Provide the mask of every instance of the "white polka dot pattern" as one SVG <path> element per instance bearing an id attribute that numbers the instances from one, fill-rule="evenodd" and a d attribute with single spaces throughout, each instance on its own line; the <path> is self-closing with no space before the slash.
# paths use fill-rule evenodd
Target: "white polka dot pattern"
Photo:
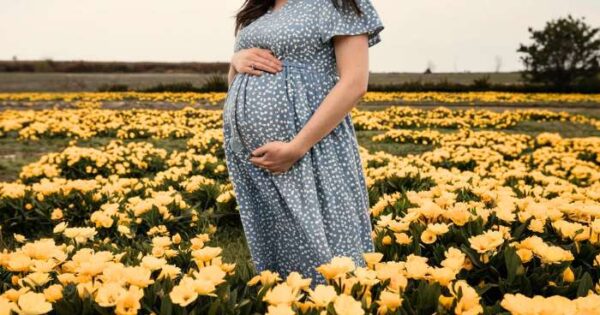
<path id="1" fill-rule="evenodd" d="M 271 10 L 241 30 L 236 39 L 234 50 L 256 47 L 269 49 L 284 61 L 284 70 L 275 74 L 266 73 L 257 77 L 241 73 L 236 75 L 229 89 L 223 112 L 224 145 L 228 169 L 239 207 L 240 216 L 254 265 L 259 272 L 267 269 L 278 272 L 284 278 L 293 270 L 313 279 L 311 287 L 326 281 L 314 268 L 336 256 L 350 256 L 358 266 L 365 266 L 362 253 L 374 250 L 371 234 L 368 195 L 354 128 L 350 114 L 331 132 L 315 145 L 288 171 L 280 175 L 275 175 L 252 164 L 248 159 L 251 151 L 268 142 L 278 140 L 289 141 L 299 132 L 338 80 L 332 37 L 336 35 L 369 34 L 369 47 L 380 42 L 379 32 L 384 28 L 370 0 L 357 0 L 363 14 L 359 16 L 348 9 L 337 10 L 329 0 L 288 0 L 285 5 L 275 11 Z"/>

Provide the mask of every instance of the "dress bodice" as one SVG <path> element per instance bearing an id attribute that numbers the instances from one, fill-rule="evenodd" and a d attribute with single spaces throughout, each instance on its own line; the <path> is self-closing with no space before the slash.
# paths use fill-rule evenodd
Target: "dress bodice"
<path id="1" fill-rule="evenodd" d="M 369 37 L 369 47 L 380 41 L 379 33 L 383 28 L 380 18 L 369 0 L 357 0 L 363 13 L 361 16 L 357 15 L 348 8 L 344 7 L 337 9 L 330 0 L 288 0 L 283 6 L 275 10 L 270 10 L 239 31 L 233 51 L 255 47 L 269 49 L 278 57 L 293 63 L 302 64 L 314 70 L 331 74 L 336 72 L 335 56 L 331 38 L 336 35 L 349 35 L 367 33 Z"/>

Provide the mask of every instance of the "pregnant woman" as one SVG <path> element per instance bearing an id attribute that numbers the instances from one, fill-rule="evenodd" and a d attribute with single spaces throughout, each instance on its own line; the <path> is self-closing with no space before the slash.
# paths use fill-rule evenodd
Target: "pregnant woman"
<path id="1" fill-rule="evenodd" d="M 277 272 L 283 279 L 293 270 L 313 279 L 311 286 L 325 282 L 324 277 L 314 268 L 338 256 L 349 256 L 357 266 L 365 266 L 362 253 L 374 251 L 367 190 L 353 124 L 349 113 L 366 91 L 368 80 L 368 48 L 381 41 L 379 34 L 384 27 L 370 0 L 247 0 L 237 15 L 236 39 L 229 77 L 229 89 L 223 112 L 224 146 L 227 164 L 237 200 L 242 223 L 252 258 L 257 271 L 269 270 Z"/>

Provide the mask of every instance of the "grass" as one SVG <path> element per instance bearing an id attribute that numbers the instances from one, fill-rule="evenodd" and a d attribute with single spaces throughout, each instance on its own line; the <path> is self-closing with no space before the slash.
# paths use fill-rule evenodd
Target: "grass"
<path id="1" fill-rule="evenodd" d="M 235 263 L 240 272 L 241 277 L 246 279 L 248 275 L 255 274 L 256 270 L 253 265 L 251 257 L 243 229 L 240 225 L 232 225 L 224 226 L 220 223 L 217 232 L 211 238 L 212 246 L 217 246 L 223 248 L 222 257 L 225 262 Z"/>
<path id="2" fill-rule="evenodd" d="M 386 143 L 374 142 L 370 139 L 374 136 L 385 132 L 379 131 L 357 131 L 357 139 L 360 145 L 368 149 L 370 153 L 374 153 L 378 151 L 383 151 L 394 155 L 401 156 L 405 156 L 409 154 L 420 154 L 424 152 L 432 150 L 434 146 L 428 145 L 406 144 Z"/>
<path id="3" fill-rule="evenodd" d="M 161 84 L 171 84 L 188 82 L 195 86 L 203 86 L 212 74 L 194 73 L 32 73 L 20 72 L 12 73 L 0 72 L 0 92 L 59 92 L 96 91 L 104 85 L 123 84 L 132 89 L 142 89 Z M 476 79 L 489 75 L 490 83 L 497 84 L 518 84 L 520 80 L 520 74 L 512 73 L 437 73 L 433 74 L 407 73 L 370 73 L 370 83 L 379 85 L 398 84 L 419 81 L 426 83 L 434 83 L 448 81 L 449 83 L 470 84 Z"/>
<path id="4" fill-rule="evenodd" d="M 504 73 L 434 73 L 430 74 L 414 73 L 375 73 L 371 75 L 369 83 L 374 84 L 399 84 L 419 81 L 423 83 L 438 83 L 448 81 L 446 82 L 457 84 L 472 84 L 474 80 L 480 79 L 489 76 L 489 82 L 493 84 L 517 84 L 521 83 L 521 75 L 517 72 L 506 72 Z"/>
<path id="5" fill-rule="evenodd" d="M 558 133 L 567 138 L 574 137 L 589 137 L 591 136 L 600 137 L 600 130 L 597 129 L 590 125 L 585 125 L 568 122 L 558 122 L 554 121 L 548 122 L 522 121 L 513 126 L 503 131 L 532 135 L 535 136 L 543 132 L 547 132 Z"/>
<path id="6" fill-rule="evenodd" d="M 12 181 L 16 180 L 22 167 L 28 164 L 36 161 L 43 155 L 50 152 L 57 152 L 62 150 L 67 147 L 70 140 L 68 139 L 45 139 L 42 141 L 18 141 L 12 138 L 2 138 L 0 141 L 0 181 Z M 90 141 L 90 146 L 94 146 L 97 140 Z"/>
<path id="7" fill-rule="evenodd" d="M 94 92 L 104 85 L 123 84 L 132 89 L 142 89 L 147 88 L 161 84 L 168 84 L 189 82 L 196 86 L 202 86 L 211 76 L 211 74 L 181 73 L 0 73 L 0 92 L 66 92 L 89 91 Z"/>

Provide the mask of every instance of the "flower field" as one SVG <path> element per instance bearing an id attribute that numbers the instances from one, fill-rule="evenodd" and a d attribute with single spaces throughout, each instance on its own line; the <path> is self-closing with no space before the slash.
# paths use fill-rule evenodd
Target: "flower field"
<path id="1" fill-rule="evenodd" d="M 204 314 L 598 314 L 600 309 L 600 119 L 589 116 L 544 110 L 454 110 L 442 107 L 429 110 L 394 105 L 378 111 L 353 109 L 352 117 L 361 146 L 361 154 L 370 198 L 375 252 L 363 254 L 368 266 L 358 266 L 349 258 L 337 256 L 317 267 L 329 284 L 314 286 L 297 272 L 285 277 L 268 271 L 257 274 L 249 264 L 247 249 L 240 249 L 240 225 L 234 193 L 224 160 L 221 110 L 190 108 L 179 110 L 136 109 L 114 110 L 100 106 L 110 98 L 125 100 L 142 96 L 97 93 L 72 95 L 60 94 L 0 95 L 2 101 L 23 103 L 23 109 L 0 111 L 0 138 L 3 152 L 24 144 L 35 146 L 53 142 L 65 144 L 57 150 L 42 153 L 0 185 L 0 314 Z M 555 96 L 480 94 L 478 99 L 494 97 L 493 102 L 525 103 Z M 71 108 L 32 110 L 27 107 L 40 101 L 80 104 Z M 599 102 L 598 96 L 557 95 L 559 102 Z M 169 95 L 159 100 L 169 102 L 198 102 L 199 95 Z M 404 99 L 410 96 L 367 94 L 376 101 Z M 522 131 L 523 125 L 554 126 L 556 130 Z M 421 100 L 433 97 L 468 97 L 437 94 L 413 96 Z M 579 132 L 575 138 L 560 133 L 567 126 Z M 201 99 L 210 103 L 219 97 L 208 95 Z"/>
<path id="2" fill-rule="evenodd" d="M 83 108 L 96 108 L 101 107 L 103 103 L 121 101 L 183 103 L 192 104 L 203 104 L 215 106 L 222 103 L 227 94 L 220 92 L 194 93 L 174 93 L 114 92 L 68 92 L 60 93 L 42 92 L 38 93 L 0 93 L 0 104 L 17 102 L 19 106 L 33 106 L 42 102 L 65 103 L 68 107 Z M 572 104 L 579 103 L 596 104 L 600 103 L 600 94 L 568 94 L 546 93 L 518 93 L 496 92 L 464 92 L 460 93 L 440 92 L 368 92 L 363 99 L 364 103 L 381 102 L 397 102 L 412 103 L 427 102 L 457 104 L 493 103 L 507 105 L 556 103 L 561 104 Z"/>

